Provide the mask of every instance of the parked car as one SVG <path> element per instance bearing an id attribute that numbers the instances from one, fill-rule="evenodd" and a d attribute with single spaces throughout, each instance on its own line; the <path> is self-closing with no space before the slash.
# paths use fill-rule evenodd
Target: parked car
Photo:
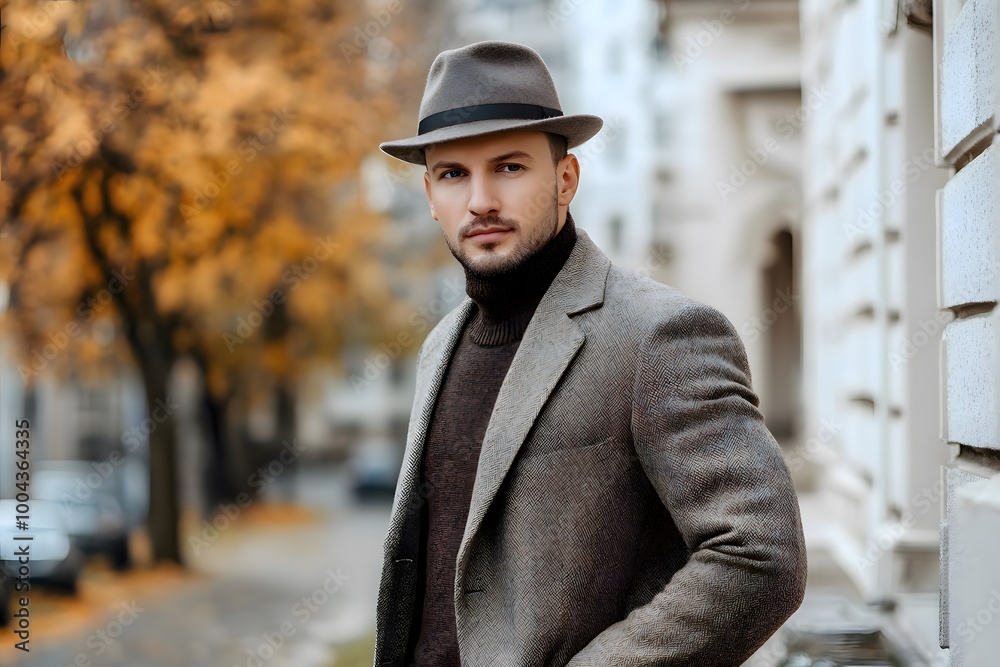
<path id="1" fill-rule="evenodd" d="M 402 462 L 402 449 L 388 438 L 372 437 L 363 440 L 352 449 L 347 461 L 348 472 L 352 493 L 360 499 L 393 498 Z"/>
<path id="2" fill-rule="evenodd" d="M 78 578 L 85 561 L 85 556 L 70 535 L 57 503 L 36 499 L 30 501 L 27 524 L 29 529 L 22 531 L 17 528 L 17 501 L 8 499 L 0 500 L 0 627 L 10 622 L 10 599 L 18 594 L 16 583 L 20 564 L 17 553 L 20 546 L 29 544 L 29 582 L 32 586 L 42 584 L 72 593 L 76 592 Z M 31 541 L 20 541 L 13 538 L 31 536 Z"/>
<path id="3" fill-rule="evenodd" d="M 125 510 L 127 476 L 131 473 L 131 467 L 115 467 L 109 462 L 103 462 L 105 475 L 94 464 L 84 461 L 46 461 L 36 464 L 33 485 L 36 497 L 56 503 L 70 534 L 84 553 L 90 555 L 103 554 L 115 569 L 125 569 L 130 565 L 129 537 L 131 529 L 139 517 L 129 517 Z"/>

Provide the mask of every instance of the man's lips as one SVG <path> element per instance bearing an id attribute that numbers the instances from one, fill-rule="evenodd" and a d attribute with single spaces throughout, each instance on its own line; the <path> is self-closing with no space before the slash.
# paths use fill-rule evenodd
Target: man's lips
<path id="1" fill-rule="evenodd" d="M 496 227 L 487 227 L 474 230 L 467 235 L 467 237 L 478 242 L 489 242 L 501 239 L 512 230 L 508 228 Z"/>

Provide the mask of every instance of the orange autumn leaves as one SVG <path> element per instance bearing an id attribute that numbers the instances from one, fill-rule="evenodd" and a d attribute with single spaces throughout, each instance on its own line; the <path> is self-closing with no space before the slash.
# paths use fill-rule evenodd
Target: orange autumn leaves
<path id="1" fill-rule="evenodd" d="M 51 364 L 68 365 L 86 346 L 93 323 L 105 317 L 133 334 L 115 338 L 115 345 L 127 345 L 141 368 L 145 356 L 162 356 L 165 362 L 196 351 L 215 387 L 252 372 L 296 375 L 316 354 L 336 358 L 346 325 L 360 321 L 378 328 L 378 313 L 390 307 L 377 255 L 380 219 L 365 208 L 357 183 L 360 162 L 375 149 L 399 109 L 388 86 L 372 86 L 366 60 L 356 57 L 347 62 L 338 47 L 365 18 L 354 3 L 267 0 L 114 2 L 40 2 L 17 0 L 4 6 L 4 38 L 0 53 L 4 92 L 0 104 L 4 229 L 0 243 L 0 279 L 13 284 L 9 324 L 23 333 L 30 349 L 73 320 L 82 331 Z M 111 302 L 97 304 L 90 322 L 76 312 L 80 304 L 102 292 L 111 293 Z M 117 292 L 109 290 L 112 270 L 136 276 Z M 269 321 L 279 309 L 290 322 L 280 326 Z M 262 321 L 248 331 L 240 322 Z"/>

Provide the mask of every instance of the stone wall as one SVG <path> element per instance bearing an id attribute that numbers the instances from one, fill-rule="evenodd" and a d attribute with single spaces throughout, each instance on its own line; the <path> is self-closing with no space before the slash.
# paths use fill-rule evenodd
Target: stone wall
<path id="1" fill-rule="evenodd" d="M 998 407 L 997 301 L 998 241 L 996 231 L 1000 222 L 1000 144 L 997 140 L 1000 45 L 997 34 L 998 0 L 967 0 L 963 2 L 935 2 L 934 10 L 936 133 L 936 160 L 953 168 L 953 175 L 939 194 L 937 207 L 939 252 L 938 305 L 956 316 L 945 328 L 941 387 L 944 441 L 957 448 L 957 455 L 943 470 L 945 510 L 941 525 L 940 643 L 949 648 L 954 667 L 994 666 L 1000 650 L 1000 567 L 996 566 L 1000 540 L 1000 451 L 997 419 Z"/>
<path id="2" fill-rule="evenodd" d="M 803 58 L 803 88 L 822 88 L 831 98 L 805 127 L 805 191 L 803 245 L 805 402 L 810 432 L 819 433 L 824 423 L 837 425 L 821 452 L 805 452 L 822 464 L 821 490 L 826 526 L 813 532 L 827 537 L 828 547 L 868 601 L 898 604 L 908 595 L 935 596 L 938 584 L 938 528 L 942 490 L 939 467 L 949 461 L 949 450 L 940 444 L 939 375 L 941 334 L 952 316 L 939 310 L 936 295 L 935 193 L 946 181 L 949 171 L 935 164 L 933 39 L 930 31 L 909 25 L 893 3 L 874 0 L 850 2 L 805 1 L 800 4 Z"/>

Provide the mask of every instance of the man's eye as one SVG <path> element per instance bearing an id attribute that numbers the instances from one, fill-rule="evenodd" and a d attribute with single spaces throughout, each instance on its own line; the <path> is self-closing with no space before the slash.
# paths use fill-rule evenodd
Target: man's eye
<path id="1" fill-rule="evenodd" d="M 448 174 L 460 174 L 461 172 L 457 170 L 450 170 L 452 171 L 444 172 L 441 176 L 441 178 L 447 180 L 452 180 L 447 178 Z"/>
<path id="2" fill-rule="evenodd" d="M 518 171 L 522 169 L 522 165 L 513 164 L 509 164 L 507 165 L 502 165 L 501 169 L 502 168 L 507 167 L 512 167 L 516 169 Z M 507 172 L 510 173 L 517 173 L 515 172 Z"/>

